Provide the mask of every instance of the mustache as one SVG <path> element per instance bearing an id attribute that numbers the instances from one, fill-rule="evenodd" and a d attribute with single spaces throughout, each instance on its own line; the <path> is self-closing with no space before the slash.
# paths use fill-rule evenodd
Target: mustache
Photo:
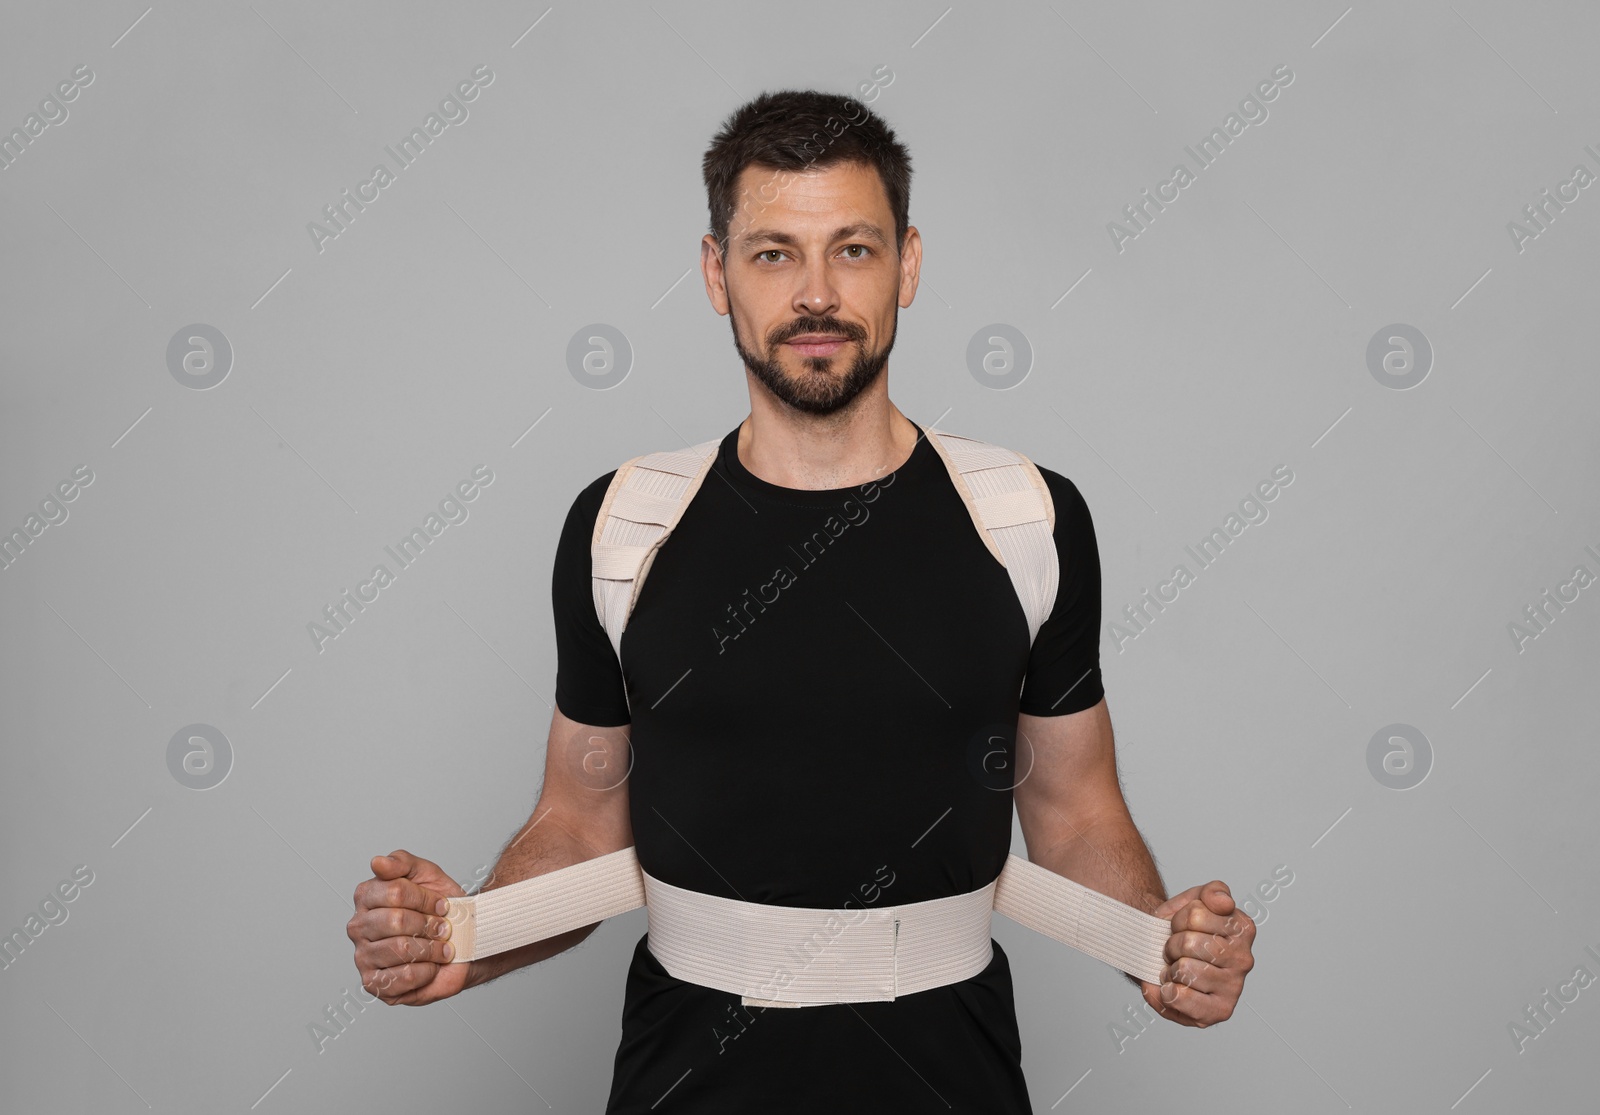
<path id="1" fill-rule="evenodd" d="M 842 322 L 828 319 L 813 321 L 796 321 L 785 327 L 773 335 L 772 343 L 777 344 L 786 342 L 795 337 L 810 334 L 837 336 L 845 340 L 859 341 L 863 339 L 861 331 Z"/>

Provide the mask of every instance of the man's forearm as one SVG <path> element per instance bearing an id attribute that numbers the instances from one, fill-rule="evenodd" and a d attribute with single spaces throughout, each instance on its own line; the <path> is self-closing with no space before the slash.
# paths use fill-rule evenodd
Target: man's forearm
<path id="1" fill-rule="evenodd" d="M 479 893 L 549 873 L 604 854 L 571 832 L 547 808 L 536 808 L 533 816 L 502 853 Z M 598 926 L 598 922 L 470 962 L 467 987 L 477 986 L 509 972 L 543 960 L 572 948 L 583 941 Z"/>
<path id="2" fill-rule="evenodd" d="M 1033 862 L 1094 890 L 1146 912 L 1153 912 L 1167 897 L 1162 879 L 1146 844 L 1130 817 L 1126 813 L 1093 823 L 1069 826 L 1051 847 L 1029 857 Z M 1140 982 L 1129 976 L 1136 985 Z"/>

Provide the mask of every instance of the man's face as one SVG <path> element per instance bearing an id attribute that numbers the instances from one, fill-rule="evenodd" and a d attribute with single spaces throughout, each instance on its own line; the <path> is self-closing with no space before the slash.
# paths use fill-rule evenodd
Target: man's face
<path id="1" fill-rule="evenodd" d="M 893 216 L 876 170 L 850 162 L 802 172 L 781 172 L 752 164 L 741 173 L 726 255 L 717 261 L 714 237 L 705 237 L 708 288 L 717 309 L 730 315 L 735 347 L 750 373 L 783 403 L 808 414 L 825 415 L 843 410 L 882 377 L 895 338 L 898 307 L 911 304 L 920 252 L 915 230 L 908 230 L 906 257 L 895 253 Z"/>

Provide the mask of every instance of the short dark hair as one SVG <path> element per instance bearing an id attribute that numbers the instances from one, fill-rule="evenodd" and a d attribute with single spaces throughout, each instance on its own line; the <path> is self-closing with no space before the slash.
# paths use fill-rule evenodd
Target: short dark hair
<path id="1" fill-rule="evenodd" d="M 882 182 L 895 223 L 896 251 L 902 250 L 909 223 L 911 156 L 890 127 L 863 104 L 845 96 L 812 90 L 785 90 L 762 93 L 729 115 L 703 157 L 703 176 L 707 190 L 711 230 L 721 250 L 726 251 L 729 225 L 738 206 L 735 194 L 739 176 L 751 164 L 779 171 L 798 171 L 851 162 L 876 170 Z"/>

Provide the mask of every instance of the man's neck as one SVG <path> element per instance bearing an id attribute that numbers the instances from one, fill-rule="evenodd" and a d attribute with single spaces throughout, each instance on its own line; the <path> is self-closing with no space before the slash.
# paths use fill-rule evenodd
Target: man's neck
<path id="1" fill-rule="evenodd" d="M 863 396 L 848 413 L 823 416 L 799 414 L 770 399 L 753 395 L 751 413 L 739 427 L 737 447 L 740 462 L 755 476 L 775 485 L 804 490 L 836 489 L 870 483 L 901 467 L 910 456 L 919 435 L 916 427 L 885 395 Z"/>

